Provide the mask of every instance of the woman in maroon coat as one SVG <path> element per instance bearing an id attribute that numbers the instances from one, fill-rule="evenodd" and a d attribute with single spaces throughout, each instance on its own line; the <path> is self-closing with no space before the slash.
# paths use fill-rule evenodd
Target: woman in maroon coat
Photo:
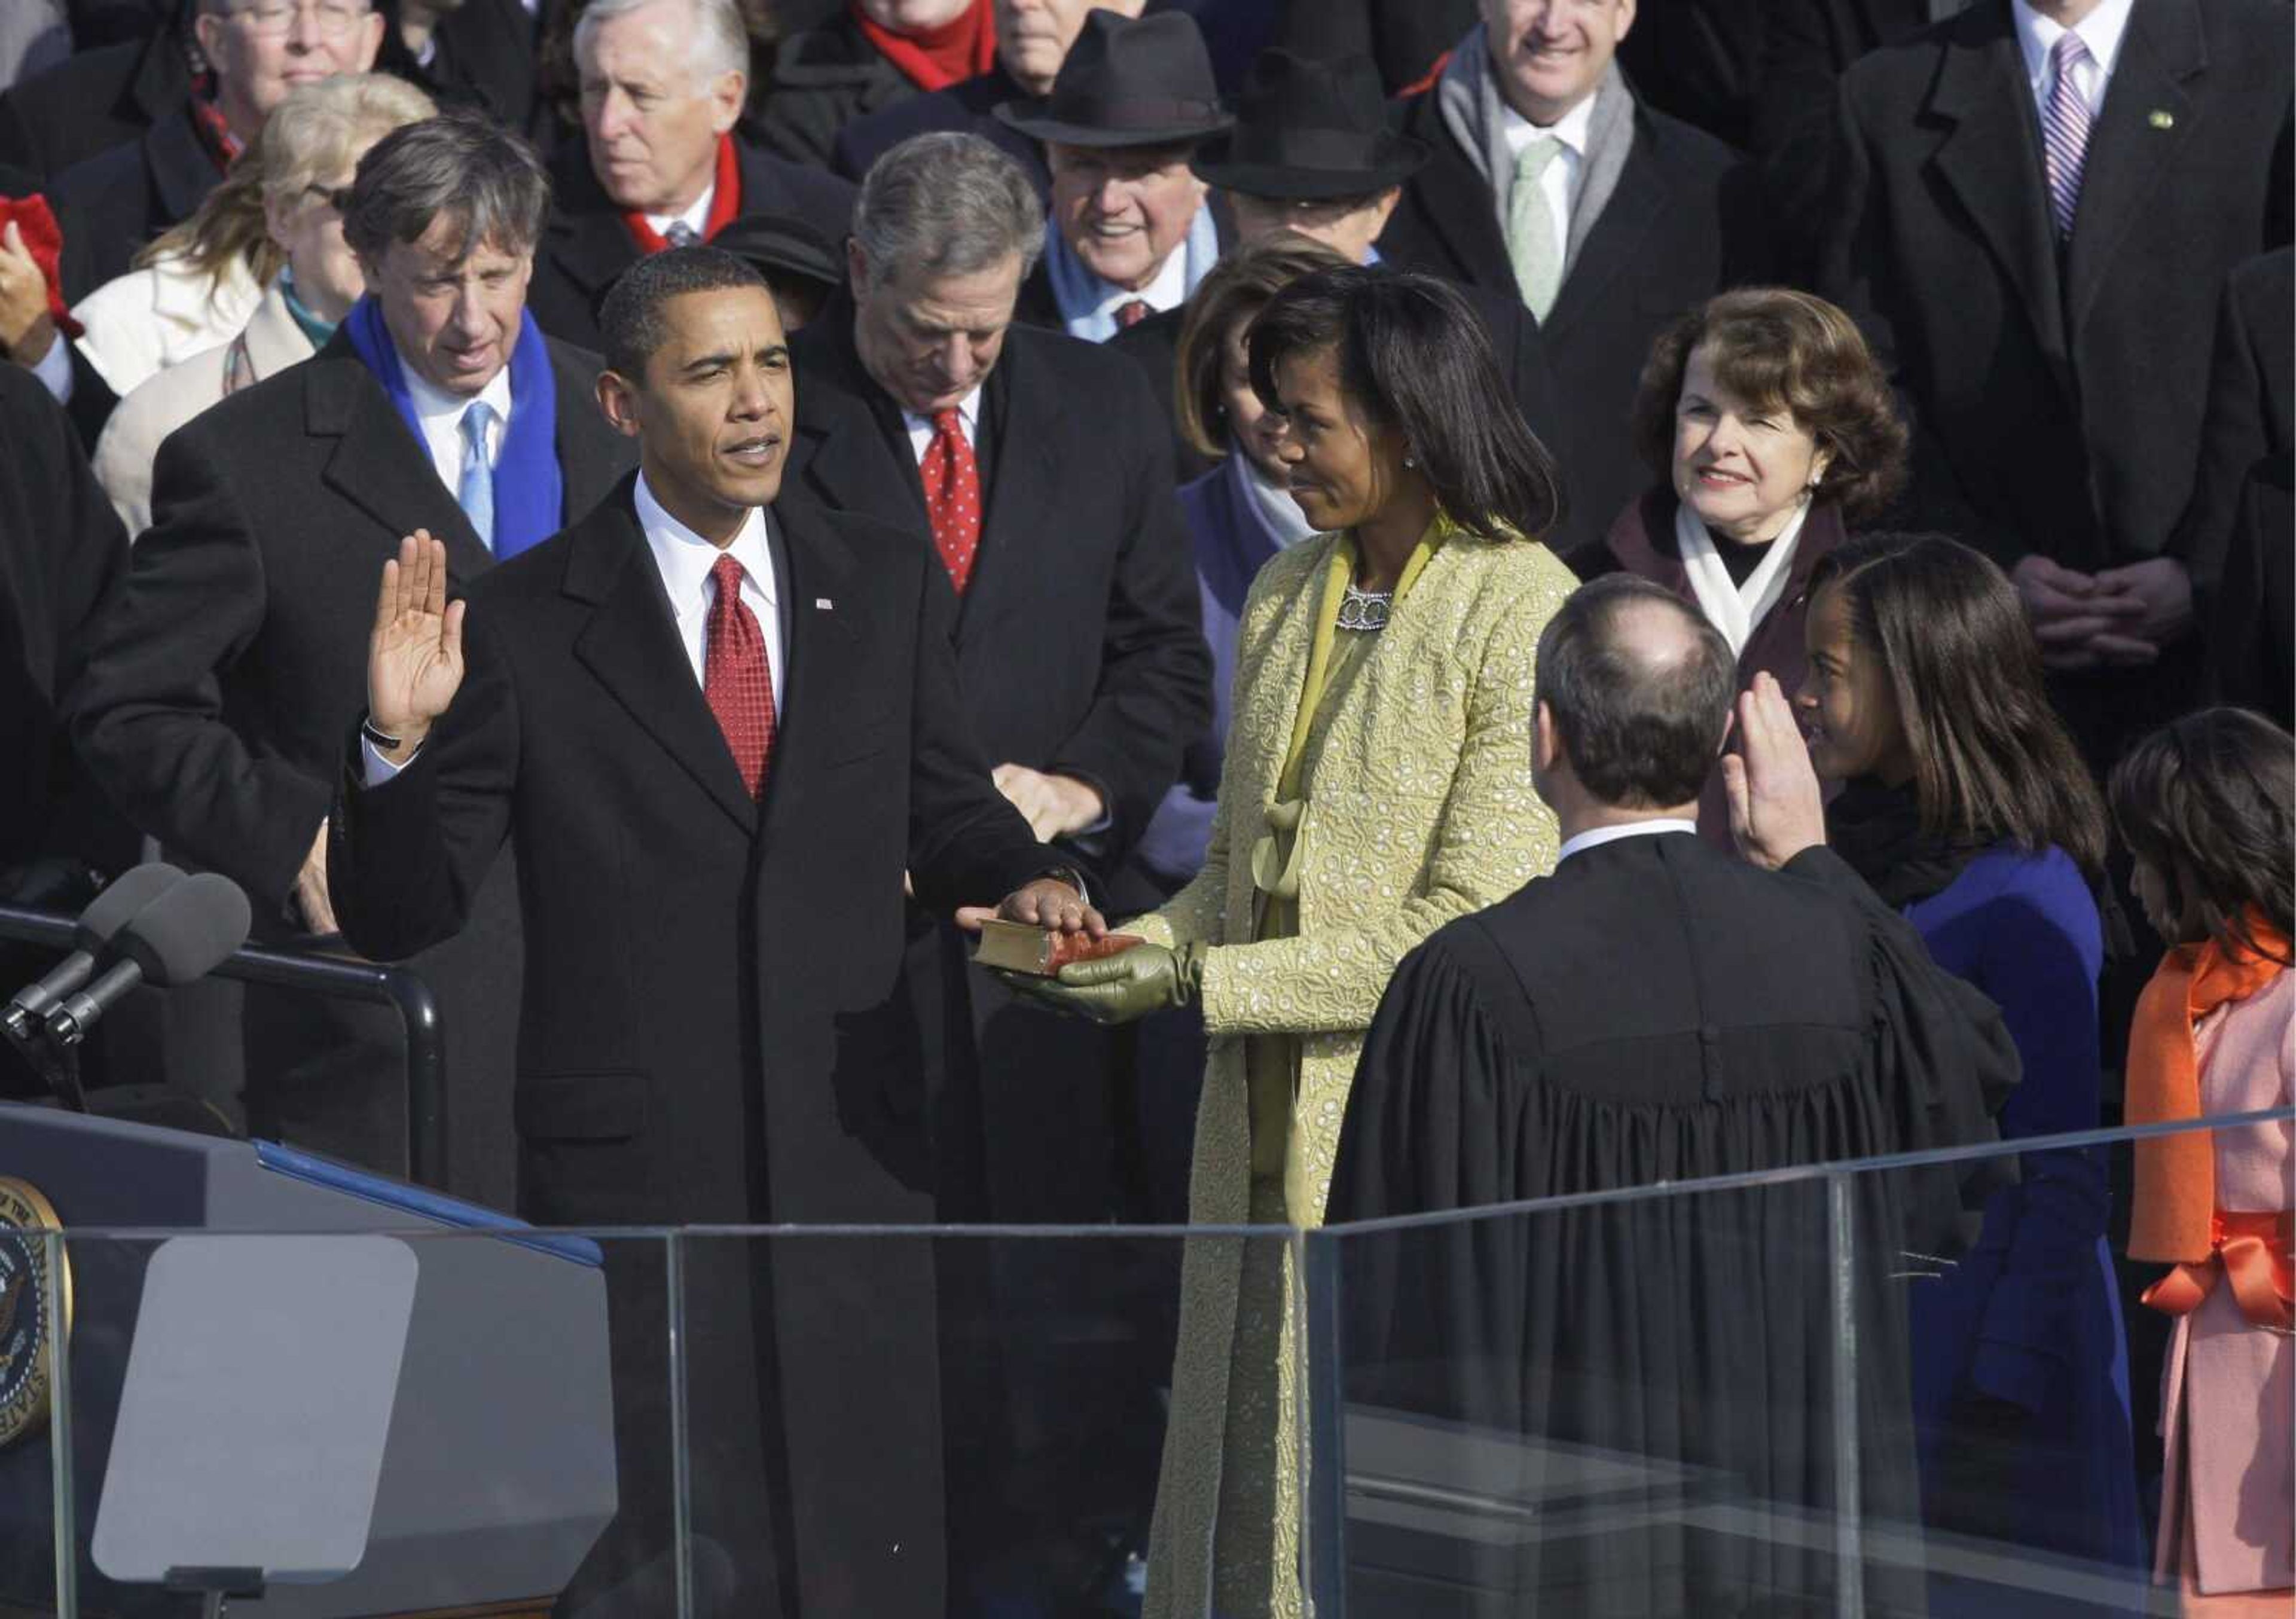
<path id="1" fill-rule="evenodd" d="M 1884 375 L 1852 320 L 1838 308 L 1808 293 L 1770 287 L 1725 292 L 1690 312 L 1658 339 L 1644 369 L 1632 421 L 1637 446 L 1660 480 L 1618 515 L 1603 544 L 1570 558 L 1582 578 L 1624 571 L 1661 584 L 1695 604 L 1732 645 L 1742 686 L 1767 671 L 1791 692 L 1805 674 L 1804 625 L 1810 575 L 1852 524 L 1879 511 L 1903 480 L 1907 435 Z M 1701 799 L 1700 831 L 1726 849 L 1732 844 L 1718 769 Z"/>

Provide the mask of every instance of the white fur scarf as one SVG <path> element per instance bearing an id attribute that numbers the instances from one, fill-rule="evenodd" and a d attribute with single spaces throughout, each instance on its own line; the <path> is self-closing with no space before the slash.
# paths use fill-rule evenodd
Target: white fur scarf
<path id="1" fill-rule="evenodd" d="M 1742 585 L 1733 580 L 1707 529 L 1685 500 L 1677 505 L 1675 524 L 1677 544 L 1692 589 L 1705 616 L 1724 635 L 1734 656 L 1741 656 L 1756 627 L 1784 594 L 1798 541 L 1811 506 L 1806 497 L 1782 532 L 1771 543 L 1759 565 Z"/>

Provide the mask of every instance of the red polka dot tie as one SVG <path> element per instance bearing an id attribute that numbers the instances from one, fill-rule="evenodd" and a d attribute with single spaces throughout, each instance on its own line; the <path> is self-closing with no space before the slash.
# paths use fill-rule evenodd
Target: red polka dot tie
<path id="1" fill-rule="evenodd" d="M 708 615 L 705 634 L 704 694 L 743 780 L 754 800 L 761 795 L 775 733 L 774 691 L 766 645 L 758 622 L 740 595 L 744 571 L 737 559 L 722 555 L 711 570 L 716 592 Z"/>
<path id="2" fill-rule="evenodd" d="M 934 546 L 960 596 L 965 590 L 978 552 L 981 531 L 982 502 L 978 464 L 972 445 L 965 436 L 958 410 L 951 409 L 937 412 L 932 419 L 934 431 L 919 468 Z"/>

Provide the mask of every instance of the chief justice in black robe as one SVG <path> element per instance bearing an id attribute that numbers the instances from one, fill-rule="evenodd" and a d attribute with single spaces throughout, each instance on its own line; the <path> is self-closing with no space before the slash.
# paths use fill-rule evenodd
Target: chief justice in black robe
<path id="1" fill-rule="evenodd" d="M 1621 578 L 1586 588 L 1552 620 L 1538 653 L 1535 779 L 1566 834 L 1557 868 L 1502 903 L 1443 928 L 1402 964 L 1382 1004 L 1349 1101 L 1330 1204 L 1333 1221 L 1438 1211 L 1986 1141 L 2019 1067 L 1995 1007 L 1931 962 L 1921 940 L 1825 848 L 1818 788 L 1782 693 L 1766 676 L 1739 706 L 1744 758 L 1726 760 L 1746 861 L 1702 842 L 1690 818 L 1729 719 L 1734 680 L 1721 637 L 1665 592 Z M 1404 1413 L 1444 1481 L 1529 1506 L 1427 1541 L 1378 1524 L 1349 1525 L 1350 1613 L 1515 1615 L 1795 1615 L 1835 1612 L 1837 1512 L 1864 1522 L 1866 1612 L 1923 1612 L 1923 1575 L 1871 1532 L 1919 1522 L 1906 1389 L 1903 1253 L 1939 1256 L 1970 1233 L 1993 1166 L 1854 1178 L 1855 1433 L 1838 1430 L 1830 1215 L 1823 1181 L 1652 1198 L 1341 1237 L 1344 1384 L 1351 1403 Z M 1452 1423 L 1505 1442 L 1470 1477 Z M 1855 1461 L 1856 1501 L 1841 1492 L 1836 1441 Z"/>

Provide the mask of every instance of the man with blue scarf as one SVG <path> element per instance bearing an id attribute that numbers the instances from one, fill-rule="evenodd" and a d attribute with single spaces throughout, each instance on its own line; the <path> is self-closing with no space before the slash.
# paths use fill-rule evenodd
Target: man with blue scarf
<path id="1" fill-rule="evenodd" d="M 421 527 L 443 538 L 457 587 L 588 512 L 633 459 L 590 399 L 599 360 L 541 335 L 522 304 L 548 197 L 546 175 L 521 139 L 474 119 L 450 116 L 399 127 L 362 158 L 344 211 L 344 230 L 369 289 L 318 355 L 233 395 L 166 440 L 154 464 L 152 522 L 122 588 L 93 628 L 88 670 L 70 700 L 77 742 L 90 768 L 135 826 L 182 855 L 234 877 L 256 901 L 258 938 L 273 941 L 336 931 L 325 879 L 326 819 L 344 737 L 361 712 L 373 578 L 405 534 Z M 247 1108 L 251 1130 L 388 1171 L 404 1168 L 403 1074 L 394 1013 L 250 988 Z M 512 886 L 498 870 L 463 934 L 416 960 L 452 1031 L 455 1116 L 448 1178 L 455 1189 L 504 1204 L 512 1190 L 509 1091 L 520 957 Z"/>
<path id="2" fill-rule="evenodd" d="M 1218 260 L 1221 244 L 1204 184 L 1189 168 L 1197 142 L 1227 128 L 1231 120 L 1221 109 L 1208 49 L 1193 17 L 1175 11 L 1134 19 L 1111 10 L 1090 12 L 1046 101 L 1011 101 L 995 109 L 1000 122 L 1045 143 L 1053 183 L 1043 254 L 1020 300 L 1016 318 L 1098 343 L 1160 311 L 1177 308 Z"/>

